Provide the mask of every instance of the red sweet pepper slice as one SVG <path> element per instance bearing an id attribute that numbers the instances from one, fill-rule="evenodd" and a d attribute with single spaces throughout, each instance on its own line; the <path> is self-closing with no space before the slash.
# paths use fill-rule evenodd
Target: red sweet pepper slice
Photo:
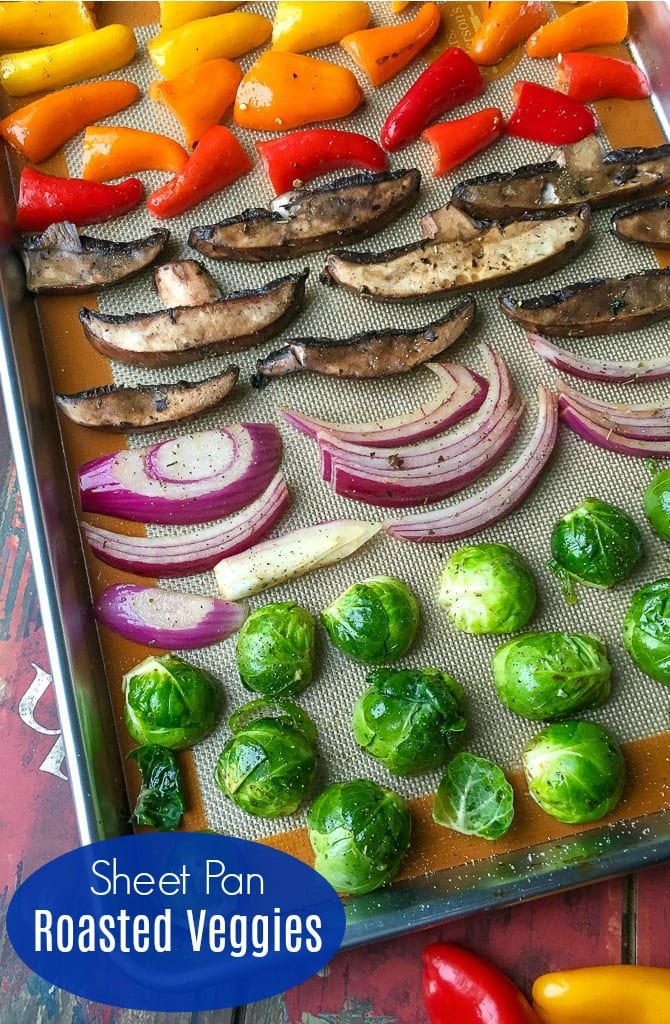
<path id="1" fill-rule="evenodd" d="M 508 977 L 490 962 L 459 946 L 439 942 L 428 945 L 423 952 L 423 998 L 431 1024 L 541 1024 L 539 1019 L 521 992 Z"/>
<path id="2" fill-rule="evenodd" d="M 364 135 L 351 131 L 331 129 L 308 129 L 256 143 L 256 147 L 275 192 L 279 194 L 301 186 L 305 182 L 325 173 L 346 168 L 356 168 L 374 171 L 384 170 L 387 166 L 387 155 L 375 141 Z"/>
<path id="3" fill-rule="evenodd" d="M 132 177 L 116 184 L 104 184 L 77 178 L 67 178 L 50 175 L 27 166 L 21 173 L 15 227 L 22 231 L 43 231 L 52 223 L 70 221 L 80 226 L 106 221 L 122 215 L 138 205 L 143 195 L 143 184 L 136 178 Z"/>
<path id="4" fill-rule="evenodd" d="M 568 96 L 580 102 L 587 103 L 603 98 L 642 99 L 650 95 L 651 90 L 649 81 L 644 71 L 630 61 L 591 53 L 571 52 L 562 54 L 557 57 L 557 77 L 558 87 Z"/>
<path id="5" fill-rule="evenodd" d="M 483 109 L 465 117 L 432 125 L 422 132 L 420 138 L 432 147 L 433 173 L 435 177 L 442 176 L 494 142 L 504 132 L 504 118 L 499 108 L 491 107 Z"/>
<path id="6" fill-rule="evenodd" d="M 560 92 L 529 81 L 519 81 L 514 85 L 513 96 L 515 107 L 507 123 L 506 129 L 509 134 L 535 141 L 558 145 L 576 142 L 597 131 L 598 122 L 593 112 L 576 100 Z"/>
<path id="7" fill-rule="evenodd" d="M 207 130 L 183 167 L 176 175 L 149 196 L 147 206 L 151 214 L 162 219 L 178 216 L 234 182 L 253 167 L 252 161 L 239 142 L 226 126 L 215 125 Z"/>
<path id="8" fill-rule="evenodd" d="M 427 125 L 449 111 L 481 95 L 485 88 L 485 82 L 478 67 L 463 49 L 454 46 L 447 49 L 441 56 L 425 69 L 389 114 L 381 130 L 381 142 L 385 149 L 394 151 L 402 148 L 417 138 Z"/>

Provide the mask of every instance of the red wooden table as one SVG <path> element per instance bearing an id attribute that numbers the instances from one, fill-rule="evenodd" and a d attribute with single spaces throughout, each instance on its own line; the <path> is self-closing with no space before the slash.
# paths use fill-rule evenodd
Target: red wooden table
<path id="1" fill-rule="evenodd" d="M 0 879 L 3 925 L 0 935 L 0 1024 L 147 1024 L 158 1017 L 167 1024 L 224 1024 L 239 1020 L 253 1024 L 427 1024 L 420 994 L 420 954 L 424 945 L 437 938 L 459 942 L 493 959 L 528 993 L 533 978 L 546 970 L 624 961 L 670 967 L 670 865 L 506 909 L 496 910 L 338 955 L 320 975 L 271 1001 L 257 1003 L 239 1012 L 156 1014 L 121 1010 L 90 1003 L 58 990 L 29 971 L 14 954 L 4 932 L 4 909 L 21 879 L 50 859 L 75 847 L 77 838 L 29 554 L 5 423 L 0 411 L 0 719 L 2 762 L 0 777 Z"/>

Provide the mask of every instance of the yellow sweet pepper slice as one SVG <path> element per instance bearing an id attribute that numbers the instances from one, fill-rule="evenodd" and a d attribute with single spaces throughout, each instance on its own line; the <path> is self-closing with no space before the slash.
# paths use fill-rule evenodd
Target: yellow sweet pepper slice
<path id="1" fill-rule="evenodd" d="M 19 97 L 42 91 L 60 88 L 119 69 L 131 61 L 136 51 L 136 40 L 132 29 L 125 25 L 114 24 L 64 42 L 16 53 L 10 53 L 0 57 L 0 84 L 9 95 Z"/>
<path id="2" fill-rule="evenodd" d="M 667 1018 L 670 1001 L 670 969 L 629 965 L 611 965 L 582 968 L 546 974 L 535 980 L 532 991 L 533 1008 L 543 1024 L 658 1024 Z"/>
<path id="3" fill-rule="evenodd" d="M 370 19 L 370 11 L 368 3 L 360 2 L 292 2 L 292 0 L 278 0 L 276 7 L 272 33 L 272 47 L 277 51 L 299 53 L 339 42 L 344 36 L 367 27 Z"/>
<path id="4" fill-rule="evenodd" d="M 240 6 L 239 2 L 204 2 L 197 0 L 160 0 L 160 24 L 161 32 L 169 31 L 191 21 L 229 12 Z"/>
<path id="5" fill-rule="evenodd" d="M 150 39 L 148 43 L 149 56 L 164 77 L 171 79 L 206 61 L 222 57 L 231 60 L 259 47 L 270 38 L 273 24 L 264 16 L 250 12 L 233 11 L 216 16 L 196 20 Z"/>
<path id="6" fill-rule="evenodd" d="M 26 2 L 17 1 L 0 3 L 0 48 L 16 50 L 52 44 L 68 40 L 95 31 L 96 25 L 94 17 L 83 2 L 50 2 L 46 0 L 39 2 Z"/>

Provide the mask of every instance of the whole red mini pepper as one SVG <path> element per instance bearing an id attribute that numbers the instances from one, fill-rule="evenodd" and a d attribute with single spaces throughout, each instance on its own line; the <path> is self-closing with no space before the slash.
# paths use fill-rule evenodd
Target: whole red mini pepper
<path id="1" fill-rule="evenodd" d="M 591 53 L 571 52 L 562 54 L 557 57 L 557 77 L 558 87 L 568 96 L 580 102 L 587 103 L 604 98 L 641 99 L 648 97 L 651 91 L 649 80 L 643 70 L 630 61 Z"/>
<path id="2" fill-rule="evenodd" d="M 504 119 L 501 111 L 497 108 L 492 107 L 483 109 L 465 117 L 432 125 L 422 132 L 420 138 L 432 147 L 433 173 L 435 177 L 442 176 L 494 142 L 504 132 Z"/>
<path id="3" fill-rule="evenodd" d="M 385 149 L 394 151 L 402 148 L 418 137 L 424 128 L 443 114 L 481 95 L 485 88 L 485 82 L 478 67 L 465 51 L 458 47 L 449 47 L 439 58 L 426 68 L 391 111 L 381 129 L 381 142 Z"/>
<path id="4" fill-rule="evenodd" d="M 331 129 L 308 129 L 256 143 L 256 147 L 272 186 L 278 194 L 288 191 L 322 174 L 345 168 L 357 168 L 375 171 L 384 170 L 387 166 L 387 157 L 383 149 L 373 140 L 364 135 L 350 131 Z"/>
<path id="5" fill-rule="evenodd" d="M 15 227 L 23 231 L 43 231 L 52 223 L 70 221 L 79 226 L 106 221 L 122 215 L 138 205 L 143 195 L 143 186 L 137 178 L 132 177 L 116 184 L 104 184 L 77 178 L 67 178 L 50 175 L 27 166 L 21 173 Z"/>
<path id="6" fill-rule="evenodd" d="M 428 945 L 423 952 L 423 998 L 431 1024 L 540 1024 L 539 1019 L 521 992 L 508 977 L 490 962 L 459 946 L 439 942 Z"/>
<path id="7" fill-rule="evenodd" d="M 593 112 L 579 102 L 560 92 L 529 81 L 517 81 L 514 87 L 513 96 L 515 107 L 507 123 L 506 129 L 509 134 L 539 142 L 549 143 L 557 146 L 576 142 L 597 131 L 598 122 Z"/>

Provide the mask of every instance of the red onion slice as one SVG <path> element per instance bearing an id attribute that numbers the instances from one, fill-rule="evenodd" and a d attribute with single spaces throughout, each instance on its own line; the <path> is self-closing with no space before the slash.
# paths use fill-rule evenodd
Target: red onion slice
<path id="1" fill-rule="evenodd" d="M 560 379 L 556 384 L 559 395 L 559 408 L 569 405 L 584 413 L 588 418 L 609 430 L 622 434 L 627 437 L 654 440 L 664 440 L 670 438 L 670 407 L 654 404 L 629 404 L 605 402 L 583 394 L 571 388 Z"/>
<path id="2" fill-rule="evenodd" d="M 528 333 L 527 338 L 534 351 L 542 358 L 561 371 L 582 379 L 615 383 L 625 383 L 643 380 L 663 379 L 670 376 L 670 358 L 666 356 L 653 360 L 619 361 L 602 358 L 592 358 L 578 355 L 554 344 L 547 339 L 534 333 Z"/>
<path id="3" fill-rule="evenodd" d="M 170 650 L 200 648 L 224 640 L 239 629 L 247 617 L 248 608 L 244 605 L 189 593 L 125 583 L 111 586 L 104 591 L 94 605 L 95 616 L 100 623 L 122 636 L 141 644 L 166 648 Z"/>
<path id="4" fill-rule="evenodd" d="M 459 539 L 480 531 L 507 515 L 520 505 L 535 483 L 548 461 L 556 442 L 558 425 L 557 395 L 547 388 L 540 388 L 538 420 L 532 437 L 519 456 L 499 478 L 477 493 L 447 507 L 410 515 L 385 523 L 384 528 L 389 535 L 399 539 L 424 543 L 434 543 Z"/>
<path id="5" fill-rule="evenodd" d="M 297 429 L 315 439 L 320 431 L 355 445 L 366 445 L 371 439 L 377 447 L 393 447 L 423 440 L 441 432 L 477 410 L 486 397 L 487 382 L 472 370 L 458 364 L 429 363 L 424 366 L 437 376 L 439 383 L 439 390 L 432 400 L 409 413 L 376 421 L 362 422 L 330 422 L 319 420 L 297 411 L 285 409 L 280 410 L 283 418 Z"/>
<path id="6" fill-rule="evenodd" d="M 276 427 L 269 423 L 242 423 L 227 427 L 193 433 L 139 448 L 121 451 L 95 459 L 83 465 L 79 471 L 79 485 L 82 510 L 116 516 L 134 521 L 177 525 L 201 523 L 234 513 L 253 502 L 267 487 L 279 468 L 282 455 L 281 439 Z"/>
<path id="7" fill-rule="evenodd" d="M 566 425 L 584 439 L 597 446 L 612 452 L 646 458 L 661 458 L 670 457 L 670 440 L 632 437 L 594 421 L 589 411 L 563 397 L 561 399 L 561 416 Z"/>
<path id="8" fill-rule="evenodd" d="M 127 536 L 89 524 L 83 523 L 84 534 L 94 554 L 103 562 L 138 575 L 159 578 L 191 575 L 209 570 L 223 557 L 241 552 L 268 534 L 278 521 L 290 503 L 290 497 L 284 476 L 281 471 L 276 474 L 266 491 L 254 502 L 236 514 L 199 530 L 179 535 L 141 536 Z"/>

